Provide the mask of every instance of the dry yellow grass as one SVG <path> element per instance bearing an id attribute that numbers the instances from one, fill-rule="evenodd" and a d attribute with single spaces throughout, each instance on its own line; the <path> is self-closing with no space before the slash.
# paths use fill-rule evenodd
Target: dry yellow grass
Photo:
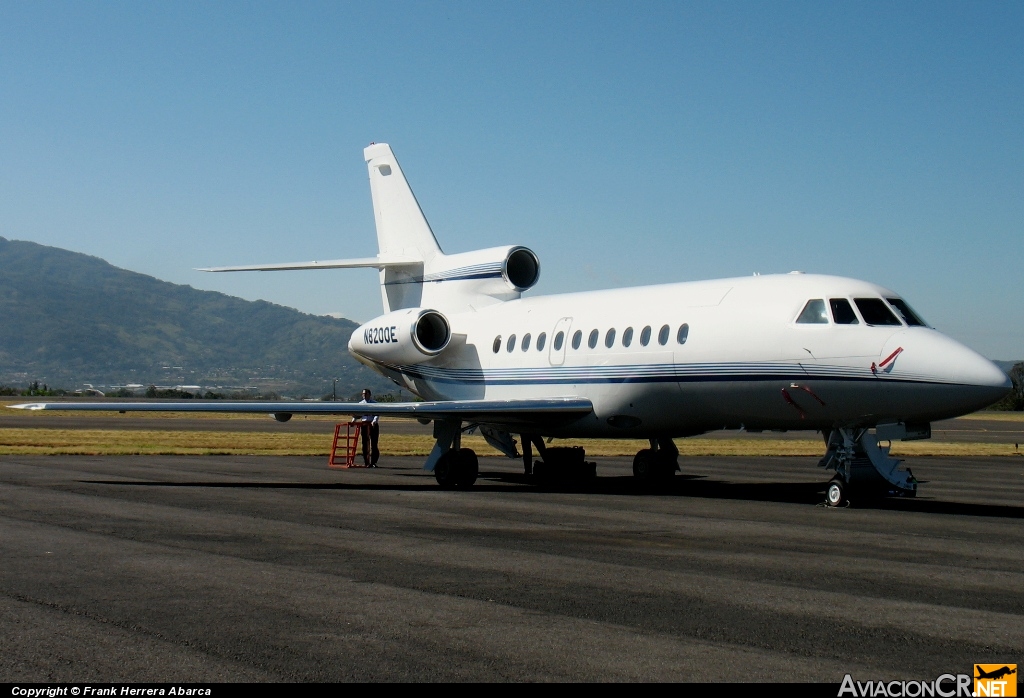
<path id="1" fill-rule="evenodd" d="M 130 430 L 88 429 L 8 428 L 0 430 L 0 455 L 283 455 L 328 456 L 333 434 L 328 430 L 321 434 L 259 432 Z M 681 455 L 688 456 L 820 456 L 823 449 L 821 439 L 757 439 L 741 438 L 691 438 L 677 440 Z M 1013 444 L 955 443 L 931 441 L 895 442 L 893 456 L 1014 456 Z M 554 443 L 560 446 L 583 445 L 590 456 L 631 456 L 647 444 L 643 440 L 561 440 Z M 382 439 L 382 449 L 389 456 L 426 456 L 434 443 L 429 436 L 392 434 Z M 463 438 L 463 446 L 472 448 L 482 455 L 497 454 L 479 435 Z"/>

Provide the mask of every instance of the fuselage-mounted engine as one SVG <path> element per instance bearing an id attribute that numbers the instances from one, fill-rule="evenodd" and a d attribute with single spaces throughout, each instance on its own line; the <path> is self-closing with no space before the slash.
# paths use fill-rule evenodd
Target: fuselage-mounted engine
<path id="1" fill-rule="evenodd" d="M 537 284 L 540 274 L 540 262 L 534 251 L 522 246 L 504 246 L 448 255 L 438 254 L 426 262 L 421 277 L 411 276 L 405 280 L 395 275 L 396 285 L 389 287 L 397 294 L 400 290 L 404 298 L 415 299 L 417 306 L 438 308 L 449 314 L 482 308 L 494 303 L 518 299 L 522 293 Z"/>
<path id="2" fill-rule="evenodd" d="M 399 365 L 410 365 L 419 363 L 439 355 L 449 344 L 451 337 L 450 325 L 443 314 L 435 310 L 420 308 L 409 308 L 385 314 L 365 323 L 354 331 L 348 345 L 349 353 L 376 363 Z"/>

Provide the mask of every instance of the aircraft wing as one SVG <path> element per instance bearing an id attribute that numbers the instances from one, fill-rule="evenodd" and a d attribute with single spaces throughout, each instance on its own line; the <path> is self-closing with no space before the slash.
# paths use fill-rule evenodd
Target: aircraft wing
<path id="1" fill-rule="evenodd" d="M 566 424 L 593 413 L 593 406 L 590 400 L 578 398 L 544 398 L 512 400 L 479 400 L 389 403 L 297 402 L 234 401 L 212 400 L 125 402 L 66 402 L 28 403 L 8 406 L 14 409 L 37 411 L 117 411 L 235 413 L 271 414 L 285 420 L 292 415 L 373 415 L 440 420 L 455 419 L 471 423 L 481 423 L 512 428 L 540 423 L 551 424 Z"/>
<path id="2" fill-rule="evenodd" d="M 289 263 L 280 263 L 260 265 L 232 266 L 201 268 L 197 271 L 212 272 L 261 271 L 273 271 L 319 269 L 356 268 L 375 268 L 379 269 L 393 266 L 422 265 L 422 261 L 404 257 L 390 255 L 374 257 L 317 261 Z"/>

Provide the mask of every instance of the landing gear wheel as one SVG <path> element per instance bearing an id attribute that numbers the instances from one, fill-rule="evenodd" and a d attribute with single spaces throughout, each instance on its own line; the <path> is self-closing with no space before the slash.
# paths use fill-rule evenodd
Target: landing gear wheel
<path id="1" fill-rule="evenodd" d="M 643 449 L 636 454 L 633 464 L 633 474 L 639 481 L 647 484 L 658 483 L 667 483 L 673 479 L 676 469 L 675 457 L 666 457 L 661 452 L 648 449 Z"/>
<path id="2" fill-rule="evenodd" d="M 643 449 L 638 452 L 635 457 L 633 463 L 633 474 L 638 480 L 646 482 L 651 480 L 656 467 L 655 457 L 654 456 L 655 452 L 650 449 Z"/>
<path id="3" fill-rule="evenodd" d="M 435 466 L 434 471 L 435 478 L 439 486 L 444 489 L 450 489 L 455 487 L 458 482 L 459 466 L 458 451 L 448 451 L 442 455 Z"/>
<path id="4" fill-rule="evenodd" d="M 479 471 L 478 460 L 477 456 L 473 450 L 466 448 L 458 450 L 457 461 L 458 464 L 455 483 L 457 487 L 464 488 L 470 487 L 474 484 L 478 477 Z"/>
<path id="5" fill-rule="evenodd" d="M 846 487 L 842 480 L 838 478 L 834 478 L 830 482 L 826 491 L 826 504 L 831 507 L 837 507 L 847 503 L 847 498 Z"/>
<path id="6" fill-rule="evenodd" d="M 477 480 L 479 472 L 478 459 L 474 451 L 467 448 L 452 450 L 444 454 L 435 466 L 434 472 L 437 483 L 444 489 L 471 487 Z"/>

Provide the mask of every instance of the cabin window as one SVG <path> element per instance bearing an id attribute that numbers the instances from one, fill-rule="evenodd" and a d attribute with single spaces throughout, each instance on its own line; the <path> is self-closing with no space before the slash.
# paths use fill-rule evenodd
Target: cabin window
<path id="1" fill-rule="evenodd" d="M 688 337 L 688 333 L 689 329 L 688 324 L 683 323 L 678 329 L 676 339 L 677 339 L 677 343 L 681 345 L 686 343 Z"/>
<path id="2" fill-rule="evenodd" d="M 649 343 L 651 338 L 652 328 L 649 326 L 645 326 L 641 332 L 640 339 L 640 344 L 643 346 L 647 346 Z"/>
<path id="3" fill-rule="evenodd" d="M 493 345 L 493 352 L 498 353 L 500 349 L 501 345 L 501 337 L 500 335 L 495 338 Z"/>
<path id="4" fill-rule="evenodd" d="M 901 322 L 897 318 L 892 312 L 887 304 L 879 298 L 855 298 L 854 301 L 862 316 L 868 325 L 885 326 L 900 326 Z"/>
<path id="5" fill-rule="evenodd" d="M 517 335 L 513 334 L 508 337 L 506 348 L 509 353 L 513 351 L 516 346 L 516 336 Z"/>
<path id="6" fill-rule="evenodd" d="M 605 339 L 605 344 L 606 348 L 611 348 L 614 344 L 616 336 L 616 330 L 613 328 L 607 331 Z"/>
<path id="7" fill-rule="evenodd" d="M 531 344 L 531 334 L 527 333 L 523 338 L 521 347 L 524 352 L 528 350 Z"/>
<path id="8" fill-rule="evenodd" d="M 624 347 L 629 347 L 632 341 L 633 333 L 634 332 L 632 327 L 627 327 L 624 331 L 622 338 L 622 343 Z"/>
<path id="9" fill-rule="evenodd" d="M 796 320 L 797 323 L 808 324 L 828 324 L 828 318 L 824 301 L 821 299 L 813 299 L 808 301 L 804 308 Z"/>
<path id="10" fill-rule="evenodd" d="M 560 330 L 555 336 L 553 343 L 554 351 L 561 351 L 564 339 L 564 333 Z"/>
<path id="11" fill-rule="evenodd" d="M 580 348 L 582 337 L 582 330 L 577 330 L 574 334 L 572 340 L 572 347 L 575 351 Z"/>
<path id="12" fill-rule="evenodd" d="M 903 299 L 897 298 L 887 298 L 886 300 L 895 308 L 907 325 L 912 326 L 928 326 L 910 307 Z"/>
<path id="13" fill-rule="evenodd" d="M 546 341 L 546 333 L 542 333 L 538 337 L 536 347 L 538 351 L 543 351 Z"/>
<path id="14" fill-rule="evenodd" d="M 848 300 L 839 298 L 841 299 L 830 299 L 829 303 L 831 307 L 833 319 L 836 324 L 851 325 L 860 324 L 853 309 Z"/>
<path id="15" fill-rule="evenodd" d="M 588 347 L 592 349 L 596 348 L 599 336 L 599 331 L 595 328 L 590 334 L 588 340 Z"/>
<path id="16" fill-rule="evenodd" d="M 658 340 L 659 344 L 663 346 L 667 344 L 669 338 L 670 328 L 667 324 L 661 327 L 659 331 Z"/>

